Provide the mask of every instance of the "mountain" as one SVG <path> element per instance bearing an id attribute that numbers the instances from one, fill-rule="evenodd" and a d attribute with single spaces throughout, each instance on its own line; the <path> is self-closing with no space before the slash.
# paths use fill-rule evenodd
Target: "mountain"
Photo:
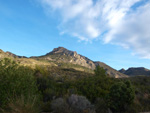
<path id="1" fill-rule="evenodd" d="M 127 75 L 132 76 L 139 76 L 143 75 L 146 76 L 150 76 L 150 70 L 143 67 L 133 68 L 133 67 L 126 70 L 122 69 L 118 71 L 120 72 Z"/>
<path id="2" fill-rule="evenodd" d="M 24 56 L 19 56 L 14 54 L 10 52 L 9 51 L 5 52 L 4 51 L 0 49 L 0 58 L 6 57 L 19 58 L 28 58 Z"/>
<path id="3" fill-rule="evenodd" d="M 126 70 L 123 68 L 120 70 L 118 71 L 121 73 L 125 73 Z"/>
<path id="4" fill-rule="evenodd" d="M 77 65 L 88 68 L 89 69 L 94 70 L 96 66 L 98 66 L 99 64 L 99 66 L 104 68 L 105 69 L 107 74 L 113 77 L 118 78 L 123 77 L 127 77 L 127 75 L 121 73 L 109 66 L 102 62 L 97 62 L 93 61 L 86 57 L 79 54 L 78 55 L 76 51 L 71 51 L 63 47 L 57 47 L 59 48 L 54 48 L 53 51 L 50 52 L 45 55 L 37 57 L 30 57 L 37 60 L 43 60 L 51 62 L 55 62 L 59 65 L 62 65 L 63 63 L 68 64 L 72 64 Z"/>
<path id="5" fill-rule="evenodd" d="M 86 57 L 79 54 L 75 51 L 72 51 L 67 49 L 63 47 L 57 47 L 59 48 L 54 48 L 53 51 L 50 52 L 44 55 L 40 56 L 35 56 L 28 58 L 24 56 L 19 56 L 14 54 L 10 52 L 5 52 L 1 50 L 0 51 L 0 59 L 5 58 L 10 58 L 18 62 L 20 62 L 20 64 L 27 66 L 35 67 L 37 65 L 51 66 L 55 66 L 65 68 L 72 68 L 79 71 L 85 71 L 83 72 L 93 73 L 93 71 L 96 67 L 97 66 L 103 67 L 106 71 L 106 73 L 112 77 L 119 78 L 124 77 L 128 77 L 128 76 L 124 74 L 119 72 L 106 64 L 102 62 L 98 61 L 93 61 Z"/>
<path id="6" fill-rule="evenodd" d="M 17 55 L 12 55 L 7 52 L 4 52 L 4 51 L 0 49 L 0 59 L 5 58 L 12 58 L 16 56 Z"/>

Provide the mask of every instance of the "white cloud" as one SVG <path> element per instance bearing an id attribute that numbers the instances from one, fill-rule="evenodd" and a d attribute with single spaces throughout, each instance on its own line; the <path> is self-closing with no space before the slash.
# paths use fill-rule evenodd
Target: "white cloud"
<path id="1" fill-rule="evenodd" d="M 62 21 L 59 26 L 60 30 L 70 34 L 71 35 L 77 37 L 81 40 L 90 41 L 102 37 L 102 41 L 103 39 L 105 43 L 110 43 L 120 45 L 125 48 L 132 49 L 134 53 L 139 55 L 143 58 L 149 58 L 150 60 L 150 4 L 149 0 L 145 5 L 142 5 L 134 9 L 131 8 L 134 4 L 143 0 L 88 0 L 40 0 L 44 6 L 46 6 L 51 10 L 59 12 L 61 16 L 62 20 Z"/>
<path id="2" fill-rule="evenodd" d="M 149 4 L 142 6 L 137 9 L 136 12 L 131 12 L 133 13 L 129 14 L 122 19 L 120 24 L 116 27 L 113 27 L 108 34 L 106 34 L 105 42 L 109 43 L 110 42 L 116 44 L 121 44 L 126 45 L 133 50 L 134 50 L 134 54 L 140 55 L 140 57 L 150 59 L 150 4 Z"/>

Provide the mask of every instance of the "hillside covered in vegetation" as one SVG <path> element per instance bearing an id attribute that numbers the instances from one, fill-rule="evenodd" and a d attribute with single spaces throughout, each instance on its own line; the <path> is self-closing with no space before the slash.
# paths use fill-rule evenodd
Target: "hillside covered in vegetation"
<path id="1" fill-rule="evenodd" d="M 37 65 L 42 65 L 50 67 L 51 66 L 67 68 L 72 68 L 76 70 L 91 73 L 93 73 L 93 70 L 97 67 L 95 66 L 99 66 L 105 69 L 107 74 L 111 76 L 111 77 L 120 78 L 124 77 L 128 77 L 128 76 L 116 70 L 104 63 L 99 61 L 93 61 L 86 57 L 81 55 L 74 51 L 69 50 L 63 47 L 57 47 L 59 48 L 54 48 L 53 51 L 50 52 L 44 55 L 40 56 L 33 56 L 28 58 L 24 56 L 19 56 L 14 54 L 10 52 L 5 52 L 1 50 L 0 53 L 0 59 L 5 58 L 10 58 L 18 62 L 24 66 L 29 66 L 33 68 Z"/>
<path id="2" fill-rule="evenodd" d="M 115 79 L 117 78 L 111 78 L 101 66 L 97 66 L 93 73 L 81 71 L 70 68 L 59 67 L 53 66 L 45 66 L 37 65 L 33 68 L 27 66 L 23 66 L 11 59 L 6 58 L 1 60 L 0 61 L 0 112 L 5 113 L 41 113 L 45 112 L 54 113 L 106 113 L 110 112 L 117 113 L 134 113 L 150 111 L 150 77 L 139 77 L 121 78 Z"/>

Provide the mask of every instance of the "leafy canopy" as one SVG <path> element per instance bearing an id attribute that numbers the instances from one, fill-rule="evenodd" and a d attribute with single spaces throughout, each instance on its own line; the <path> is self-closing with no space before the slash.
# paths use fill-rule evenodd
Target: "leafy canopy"
<path id="1" fill-rule="evenodd" d="M 110 89 L 110 91 L 108 99 L 108 105 L 113 112 L 124 112 L 126 109 L 128 107 L 132 104 L 134 100 L 135 94 L 134 88 L 132 86 L 130 81 L 125 81 L 127 82 L 118 82 L 113 85 L 112 86 Z"/>

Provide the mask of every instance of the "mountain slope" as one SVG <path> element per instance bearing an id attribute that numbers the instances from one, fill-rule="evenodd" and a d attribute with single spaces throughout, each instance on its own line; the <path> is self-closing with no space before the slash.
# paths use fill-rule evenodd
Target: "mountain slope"
<path id="1" fill-rule="evenodd" d="M 59 48 L 54 48 L 52 52 L 50 52 L 45 55 L 38 57 L 31 57 L 34 59 L 40 60 L 44 60 L 57 63 L 61 64 L 64 63 L 78 65 L 94 70 L 92 69 L 96 69 L 94 68 L 99 65 L 99 66 L 103 67 L 106 71 L 106 73 L 113 77 L 118 78 L 123 77 L 127 77 L 127 75 L 123 74 L 112 68 L 104 63 L 100 62 L 95 62 L 91 60 L 86 57 L 79 54 L 76 53 L 78 52 L 67 50 L 68 49 L 61 47 L 57 47 Z"/>
<path id="2" fill-rule="evenodd" d="M 150 70 L 143 67 L 140 67 L 136 68 L 130 68 L 126 70 L 123 71 L 122 69 L 118 71 L 120 72 L 127 75 L 132 76 L 138 76 L 142 75 L 146 76 L 150 76 Z"/>
<path id="3" fill-rule="evenodd" d="M 4 52 L 4 51 L 0 49 L 0 60 L 6 58 L 8 58 L 20 63 L 22 65 L 26 66 L 30 66 L 34 68 L 36 65 L 52 66 L 57 66 L 53 63 L 51 63 L 38 61 L 34 59 L 28 58 L 24 56 L 19 56 L 14 54 L 10 52 Z"/>
<path id="4" fill-rule="evenodd" d="M 19 56 L 7 51 L 6 54 L 15 58 L 28 58 L 24 56 Z"/>
<path id="5" fill-rule="evenodd" d="M 78 52 L 68 50 L 68 49 L 61 47 L 57 47 L 59 48 L 54 48 L 53 51 L 50 52 L 45 55 L 37 57 L 32 57 L 28 58 L 24 56 L 19 56 L 14 54 L 10 52 L 5 52 L 1 50 L 0 51 L 0 59 L 5 58 L 10 58 L 18 62 L 20 62 L 20 64 L 34 67 L 34 66 L 38 65 L 51 66 L 56 66 L 64 68 L 71 68 L 75 69 L 79 71 L 83 71 L 85 72 L 92 73 L 96 66 L 98 66 L 98 65 L 102 67 L 106 70 L 106 73 L 112 77 L 118 78 L 123 77 L 128 77 L 128 76 L 124 74 L 119 72 L 111 67 L 102 62 L 97 62 L 93 61 L 86 57 L 79 54 L 76 53 Z"/>

